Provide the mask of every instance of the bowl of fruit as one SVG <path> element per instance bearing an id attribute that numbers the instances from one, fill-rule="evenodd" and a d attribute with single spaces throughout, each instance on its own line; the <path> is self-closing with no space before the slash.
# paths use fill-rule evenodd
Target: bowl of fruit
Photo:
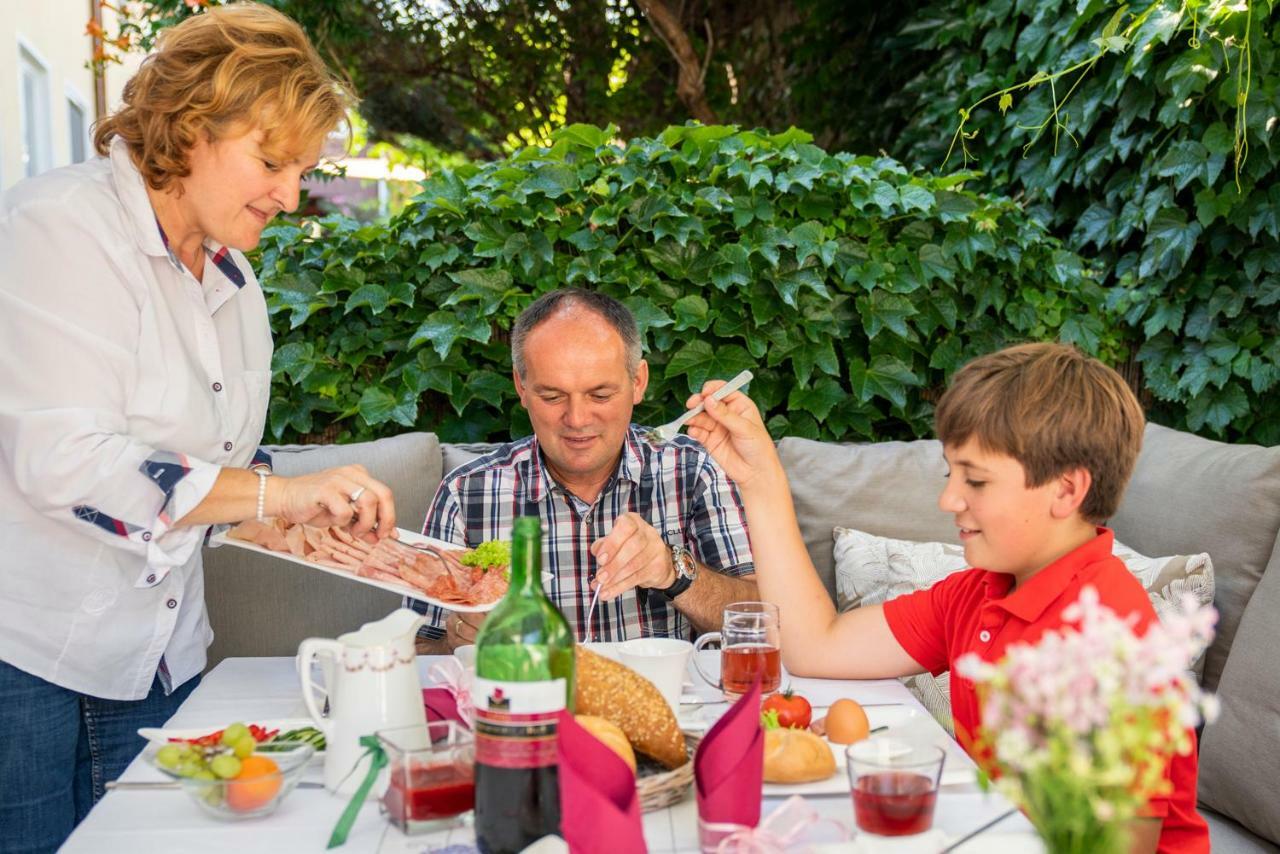
<path id="1" fill-rule="evenodd" d="M 177 740 L 161 745 L 153 744 L 145 754 L 157 769 L 176 780 L 204 811 L 220 819 L 235 820 L 258 817 L 271 813 L 297 784 L 314 753 L 312 745 L 303 741 L 262 741 L 243 723 L 234 723 L 223 730 L 198 739 Z"/>

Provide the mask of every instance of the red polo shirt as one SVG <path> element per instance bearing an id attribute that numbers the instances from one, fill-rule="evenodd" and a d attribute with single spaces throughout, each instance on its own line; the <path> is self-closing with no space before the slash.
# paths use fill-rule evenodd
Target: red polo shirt
<path id="1" fill-rule="evenodd" d="M 1063 626 L 1062 611 L 1077 600 L 1083 586 L 1091 584 L 1097 589 L 1102 603 L 1123 617 L 1131 613 L 1138 614 L 1137 628 L 1142 632 L 1157 617 L 1141 584 L 1112 553 L 1114 539 L 1111 530 L 1099 528 L 1099 536 L 1042 569 L 1012 593 L 1014 576 L 974 568 L 952 574 L 929 588 L 885 602 L 884 611 L 889 627 L 905 651 L 934 676 L 953 668 L 957 659 L 971 651 L 987 661 L 998 661 L 1013 643 L 1035 643 L 1044 632 Z M 1194 750 L 1190 755 L 1174 757 L 1168 773 L 1174 787 L 1171 795 L 1154 798 L 1143 815 L 1163 818 L 1158 853 L 1210 852 L 1207 822 L 1196 812 L 1197 758 Z M 980 726 L 981 716 L 974 683 L 952 672 L 951 703 L 957 739 L 972 753 L 969 736 Z"/>

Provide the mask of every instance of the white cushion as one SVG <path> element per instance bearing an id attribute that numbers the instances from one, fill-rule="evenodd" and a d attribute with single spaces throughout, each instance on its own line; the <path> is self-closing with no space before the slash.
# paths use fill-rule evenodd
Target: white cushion
<path id="1" fill-rule="evenodd" d="M 868 605 L 881 604 L 891 598 L 929 587 L 949 574 L 966 568 L 962 546 L 949 543 L 908 541 L 878 536 L 850 528 L 836 527 L 834 554 L 838 608 L 842 611 Z M 1211 603 L 1214 592 L 1213 566 L 1208 554 L 1186 556 L 1146 557 L 1117 542 L 1112 551 L 1142 583 L 1158 616 L 1162 618 L 1177 606 L 1185 593 L 1193 594 L 1200 605 Z M 949 695 L 949 672 L 935 678 L 928 673 L 903 679 L 904 683 L 942 724 L 950 730 L 952 725 Z M 1203 675 L 1203 656 L 1195 664 L 1197 676 Z"/>

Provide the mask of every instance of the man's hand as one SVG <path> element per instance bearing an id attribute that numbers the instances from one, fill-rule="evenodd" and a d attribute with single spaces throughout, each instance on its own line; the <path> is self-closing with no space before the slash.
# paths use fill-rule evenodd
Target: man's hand
<path id="1" fill-rule="evenodd" d="M 629 512 L 619 517 L 608 535 L 593 542 L 589 549 L 595 557 L 598 565 L 593 587 L 601 588 L 600 597 L 608 601 L 636 587 L 665 589 L 675 582 L 676 574 L 669 548 L 655 529 L 638 514 Z"/>
<path id="2" fill-rule="evenodd" d="M 449 612 L 445 614 L 446 639 L 449 650 L 453 652 L 458 646 L 474 644 L 480 628 L 484 623 L 487 613 L 461 613 Z"/>

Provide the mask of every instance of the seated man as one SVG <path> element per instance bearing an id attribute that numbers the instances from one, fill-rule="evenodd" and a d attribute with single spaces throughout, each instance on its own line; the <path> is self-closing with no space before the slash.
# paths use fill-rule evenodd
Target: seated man
<path id="1" fill-rule="evenodd" d="M 535 435 L 503 446 L 450 472 L 439 486 L 422 533 L 469 548 L 491 539 L 509 539 L 515 515 L 539 515 L 544 531 L 543 566 L 552 573 L 547 593 L 582 640 L 593 590 L 603 587 L 592 624 L 593 640 L 611 641 L 653 636 L 689 638 L 694 631 L 717 630 L 726 604 L 758 598 L 744 514 L 736 487 L 696 441 L 683 436 L 657 447 L 646 441 L 644 429 L 630 423 L 633 407 L 642 399 L 649 377 L 635 320 L 625 306 L 608 296 L 589 291 L 566 288 L 540 296 L 516 319 L 511 332 L 513 377 L 518 395 L 531 420 Z M 420 633 L 419 653 L 446 652 L 474 640 L 483 614 L 455 614 L 411 600 L 410 606 L 431 616 Z"/>

